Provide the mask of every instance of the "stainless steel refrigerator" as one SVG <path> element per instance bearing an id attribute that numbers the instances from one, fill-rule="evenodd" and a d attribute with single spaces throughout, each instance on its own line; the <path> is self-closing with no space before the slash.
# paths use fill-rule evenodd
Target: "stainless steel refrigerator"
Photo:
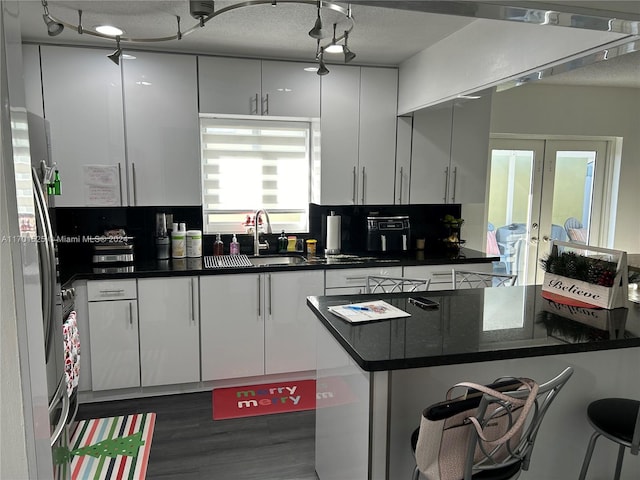
<path id="1" fill-rule="evenodd" d="M 71 479 L 70 463 L 71 459 L 68 442 L 70 431 L 77 409 L 77 384 L 79 376 L 79 361 L 80 357 L 79 342 L 74 304 L 75 292 L 72 288 L 62 289 L 59 281 L 55 229 L 50 213 L 51 206 L 55 197 L 48 192 L 48 185 L 53 183 L 54 166 L 50 158 L 48 124 L 46 120 L 28 112 L 29 145 L 32 164 L 31 173 L 33 184 L 38 253 L 41 277 L 41 299 L 43 315 L 43 325 L 50 426 L 54 479 Z"/>

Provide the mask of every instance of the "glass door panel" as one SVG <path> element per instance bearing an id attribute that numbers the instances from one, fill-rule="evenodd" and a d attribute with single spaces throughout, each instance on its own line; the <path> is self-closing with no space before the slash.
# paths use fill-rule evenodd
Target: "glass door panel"
<path id="1" fill-rule="evenodd" d="M 500 263 L 497 270 L 506 273 L 518 275 L 517 284 L 526 284 L 535 279 L 535 272 L 531 272 L 530 263 L 537 254 L 535 244 L 531 243 L 531 238 L 537 236 L 539 208 L 535 208 L 539 202 L 539 185 L 541 181 L 542 159 L 544 152 L 544 141 L 494 140 L 491 144 L 491 153 L 488 212 L 489 225 L 487 243 L 487 253 L 500 254 Z"/>
<path id="2" fill-rule="evenodd" d="M 541 259 L 548 255 L 551 240 L 569 241 L 599 246 L 600 240 L 601 206 L 604 187 L 604 171 L 607 142 L 512 139 L 492 139 L 490 146 L 491 157 L 488 202 L 488 216 L 487 253 L 500 255 L 499 269 L 507 273 L 518 275 L 517 284 L 530 284 L 542 282 L 543 272 L 539 267 Z"/>

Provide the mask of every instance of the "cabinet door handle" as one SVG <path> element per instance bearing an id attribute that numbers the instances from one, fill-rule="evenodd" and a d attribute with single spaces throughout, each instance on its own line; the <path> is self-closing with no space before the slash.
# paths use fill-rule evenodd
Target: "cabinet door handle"
<path id="1" fill-rule="evenodd" d="M 269 310 L 269 316 L 273 315 L 272 314 L 272 281 L 271 274 L 268 274 L 268 290 Z"/>
<path id="2" fill-rule="evenodd" d="M 267 93 L 263 99 L 262 108 L 262 115 L 269 115 L 269 94 Z"/>
<path id="3" fill-rule="evenodd" d="M 193 323 L 195 322 L 194 314 L 193 301 L 193 279 L 190 279 L 189 290 L 189 312 L 190 322 Z"/>
<path id="4" fill-rule="evenodd" d="M 137 206 L 137 190 L 136 173 L 135 162 L 132 162 L 132 166 L 133 194 L 134 206 Z"/>
<path id="5" fill-rule="evenodd" d="M 362 187 L 361 204 L 364 205 L 365 203 L 365 167 L 362 167 Z"/>
<path id="6" fill-rule="evenodd" d="M 354 166 L 353 169 L 353 175 L 352 194 L 352 203 L 355 204 L 356 202 L 356 197 L 357 181 L 356 166 Z"/>
<path id="7" fill-rule="evenodd" d="M 192 285 L 192 290 L 191 288 L 192 296 L 192 306 L 194 314 L 193 316 L 194 320 L 194 326 L 199 319 L 198 288 L 198 280 L 194 278 L 191 279 Z"/>
<path id="8" fill-rule="evenodd" d="M 402 200 L 403 182 L 403 167 L 401 166 L 399 170 L 399 191 L 398 204 L 402 204 Z"/>
<path id="9" fill-rule="evenodd" d="M 120 295 L 124 294 L 125 289 L 113 289 L 111 290 L 101 290 L 99 291 L 101 295 Z"/>
<path id="10" fill-rule="evenodd" d="M 259 95 L 260 94 L 256 93 L 254 98 L 252 99 L 250 99 L 250 114 L 254 115 L 258 115 L 259 114 L 258 110 L 259 100 Z M 254 100 L 255 102 L 255 110 L 251 104 Z"/>
<path id="11" fill-rule="evenodd" d="M 453 183 L 452 192 L 453 190 L 452 197 L 452 203 L 455 203 L 456 192 L 457 176 L 457 167 L 454 167 L 453 172 Z"/>
<path id="12" fill-rule="evenodd" d="M 130 326 L 133 326 L 133 306 L 132 302 L 129 302 L 129 322 Z"/>
<path id="13" fill-rule="evenodd" d="M 262 300 L 261 295 L 261 278 L 259 274 L 257 278 L 258 284 L 258 317 L 262 316 L 261 315 L 261 304 Z"/>
<path id="14" fill-rule="evenodd" d="M 449 172 L 449 167 L 445 167 L 445 180 L 444 191 L 444 195 L 443 199 L 444 203 L 447 203 L 448 195 Z"/>
<path id="15" fill-rule="evenodd" d="M 118 174 L 119 180 L 120 200 L 120 205 L 123 206 L 123 198 L 122 183 L 122 179 L 121 164 L 122 163 L 118 162 Z"/>

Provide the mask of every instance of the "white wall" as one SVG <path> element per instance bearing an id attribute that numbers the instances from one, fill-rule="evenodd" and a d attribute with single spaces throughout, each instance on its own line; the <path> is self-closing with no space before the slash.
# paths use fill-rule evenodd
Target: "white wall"
<path id="1" fill-rule="evenodd" d="M 598 32 L 565 27 L 554 27 L 493 20 L 479 19 L 400 64 L 399 77 L 398 113 L 403 114 L 438 103 L 465 92 L 474 91 L 500 83 L 504 80 L 589 49 L 619 39 L 623 35 L 606 32 Z"/>
<path id="2" fill-rule="evenodd" d="M 640 253 L 640 217 L 638 210 L 640 203 L 640 89 L 620 88 L 562 86 L 538 84 L 522 86 L 493 95 L 491 133 L 504 133 L 550 135 L 602 136 L 623 137 L 622 156 L 615 222 L 615 237 L 613 247 L 632 253 Z"/>

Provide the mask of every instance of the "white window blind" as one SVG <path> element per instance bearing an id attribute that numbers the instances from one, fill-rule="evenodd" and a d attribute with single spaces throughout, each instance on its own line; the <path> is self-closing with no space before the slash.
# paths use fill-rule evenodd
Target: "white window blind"
<path id="1" fill-rule="evenodd" d="M 311 122 L 201 117 L 201 124 L 203 222 L 205 233 L 220 233 L 243 232 L 242 222 L 258 208 L 264 208 L 268 211 L 274 232 L 281 229 L 291 232 L 307 230 L 308 208 L 310 196 L 310 168 Z"/>

